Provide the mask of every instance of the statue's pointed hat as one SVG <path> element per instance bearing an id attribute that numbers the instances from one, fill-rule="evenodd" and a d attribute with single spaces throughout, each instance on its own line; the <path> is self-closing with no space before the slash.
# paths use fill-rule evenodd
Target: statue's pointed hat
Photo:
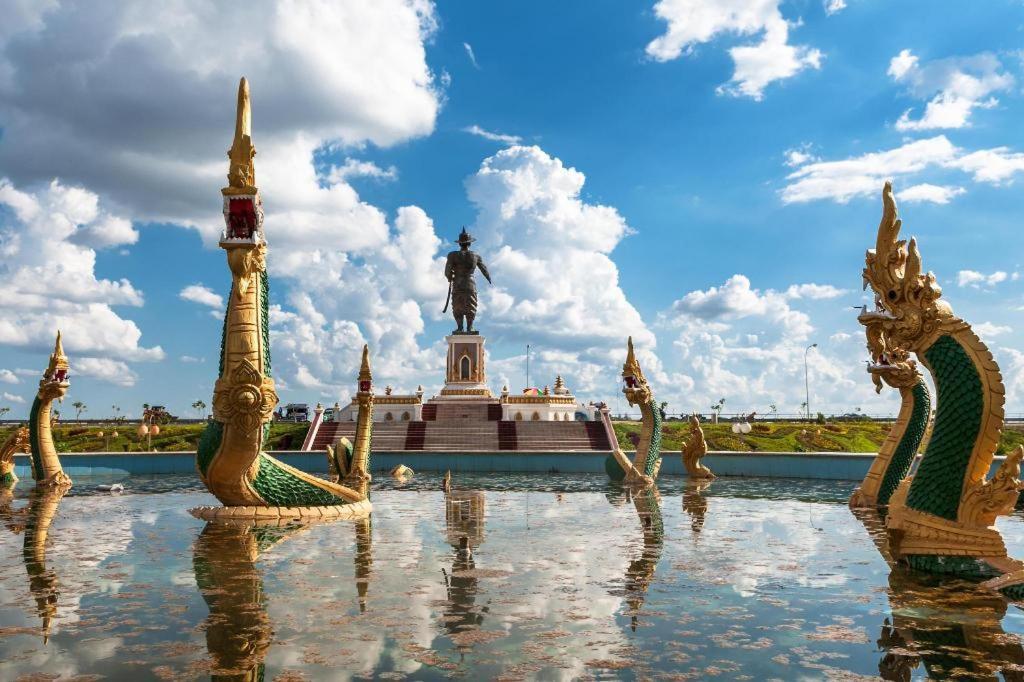
<path id="1" fill-rule="evenodd" d="M 462 230 L 457 240 L 457 244 L 467 244 L 471 243 L 476 240 L 471 234 L 467 232 L 466 228 L 463 226 Z"/>

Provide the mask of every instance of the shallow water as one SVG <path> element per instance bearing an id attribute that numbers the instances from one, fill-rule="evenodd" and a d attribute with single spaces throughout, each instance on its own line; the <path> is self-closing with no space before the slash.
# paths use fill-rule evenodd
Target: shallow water
<path id="1" fill-rule="evenodd" d="M 856 518 L 845 506 L 853 483 L 768 479 L 718 479 L 703 490 L 681 478 L 663 478 L 659 493 L 630 498 L 599 476 L 533 475 L 457 476 L 454 499 L 446 505 L 437 476 L 418 475 L 405 486 L 378 475 L 371 520 L 282 528 L 205 524 L 188 515 L 187 508 L 215 502 L 193 477 L 131 477 L 122 496 L 97 491 L 100 479 L 81 479 L 64 499 L 30 498 L 31 482 L 23 482 L 1 515 L 6 530 L 0 529 L 0 680 L 36 673 L 143 679 L 283 679 L 408 678 L 533 679 L 606 678 L 834 679 L 951 677 L 1019 679 L 1024 666 L 1022 611 L 962 581 L 936 583 L 899 571 L 891 572 L 871 537 L 878 520 Z M 1024 557 L 1024 517 L 999 522 L 1011 554 Z"/>

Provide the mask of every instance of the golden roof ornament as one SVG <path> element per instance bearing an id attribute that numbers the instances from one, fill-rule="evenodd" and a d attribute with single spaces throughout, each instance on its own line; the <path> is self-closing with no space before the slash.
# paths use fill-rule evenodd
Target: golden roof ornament
<path id="1" fill-rule="evenodd" d="M 255 177 L 254 162 L 256 151 L 251 138 L 251 108 L 247 78 L 241 77 L 238 90 L 235 133 L 232 145 L 227 154 L 230 162 L 228 176 L 228 186 L 221 190 L 224 195 L 251 195 L 257 192 Z"/>

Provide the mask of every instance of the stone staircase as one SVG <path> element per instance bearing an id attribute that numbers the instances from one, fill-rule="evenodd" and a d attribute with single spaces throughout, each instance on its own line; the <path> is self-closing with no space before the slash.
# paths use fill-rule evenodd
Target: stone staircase
<path id="1" fill-rule="evenodd" d="M 457 415 L 444 420 L 413 422 L 375 422 L 372 440 L 372 450 L 387 452 L 408 451 L 484 452 L 493 451 L 607 451 L 611 449 L 602 424 L 598 422 L 487 421 L 487 404 L 481 406 L 484 419 L 458 416 L 467 412 L 440 410 L 438 414 Z M 356 422 L 326 422 L 321 425 L 312 445 L 312 450 L 323 450 L 342 436 L 354 440 Z"/>

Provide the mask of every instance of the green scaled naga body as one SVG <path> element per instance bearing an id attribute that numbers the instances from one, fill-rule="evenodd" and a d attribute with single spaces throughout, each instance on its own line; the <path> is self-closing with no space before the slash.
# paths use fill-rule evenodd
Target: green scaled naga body
<path id="1" fill-rule="evenodd" d="M 908 474 L 926 433 L 931 407 L 931 397 L 926 383 L 917 368 L 917 364 L 906 351 L 897 349 L 887 352 L 883 351 L 867 366 L 877 392 L 881 392 L 884 383 L 900 391 L 901 405 L 897 419 L 879 450 L 864 480 L 851 497 L 850 504 L 852 508 L 886 507 L 899 484 Z"/>
<path id="2" fill-rule="evenodd" d="M 631 462 L 624 452 L 613 443 L 613 452 L 605 461 L 606 472 L 613 481 L 645 486 L 652 485 L 656 479 L 661 465 L 661 412 L 636 358 L 631 336 L 628 340 L 627 358 L 622 371 L 624 385 L 623 392 L 630 406 L 640 406 L 642 418 L 641 430 L 634 460 Z"/>
<path id="3" fill-rule="evenodd" d="M 1019 495 L 1022 447 L 1009 455 L 991 479 L 985 479 L 993 463 L 1003 423 L 1004 390 L 999 369 L 991 354 L 967 322 L 955 316 L 949 304 L 940 300 L 941 292 L 933 273 L 922 274 L 922 260 L 915 240 L 897 240 L 901 225 L 890 184 L 883 191 L 883 213 L 874 250 L 867 251 L 864 278 L 876 296 L 875 310 L 864 309 L 857 319 L 865 326 L 872 363 L 877 367 L 907 361 L 911 352 L 931 374 L 936 388 L 936 411 L 932 434 L 917 471 L 900 482 L 889 498 L 886 522 L 893 558 L 916 569 L 980 581 L 1015 601 L 1024 598 L 1024 563 L 1008 557 L 1003 539 L 994 525 L 996 517 L 1011 513 Z M 918 390 L 914 407 L 923 407 L 925 392 Z M 887 476 L 883 476 L 878 489 L 883 491 Z"/>
<path id="4" fill-rule="evenodd" d="M 269 424 L 278 401 L 271 372 L 266 261 L 267 247 L 262 227 L 263 211 L 255 180 L 248 84 L 243 77 L 239 87 L 235 138 L 230 152 L 229 186 L 223 189 L 225 224 L 220 246 L 225 249 L 232 278 L 223 331 L 219 376 L 214 387 L 213 416 L 200 441 L 196 461 L 199 476 L 225 507 L 205 507 L 192 510 L 195 515 L 205 519 L 226 518 L 334 518 L 363 516 L 372 510 L 367 494 L 370 423 L 356 438 L 362 449 L 357 448 L 345 484 L 331 482 L 292 467 L 263 452 Z M 365 391 L 372 391 L 367 375 Z"/>

